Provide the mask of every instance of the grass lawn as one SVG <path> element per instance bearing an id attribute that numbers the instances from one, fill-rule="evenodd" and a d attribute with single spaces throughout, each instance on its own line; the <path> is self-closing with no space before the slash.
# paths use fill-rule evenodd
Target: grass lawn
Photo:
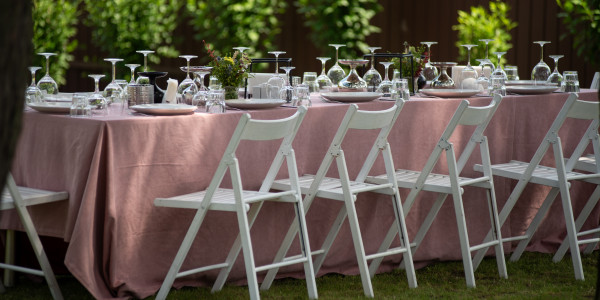
<path id="1" fill-rule="evenodd" d="M 468 289 L 465 283 L 463 269 L 461 261 L 435 263 L 416 271 L 418 288 L 409 290 L 405 274 L 401 269 L 390 273 L 376 275 L 372 282 L 376 299 L 427 299 L 431 298 L 488 299 L 593 299 L 595 294 L 597 271 L 596 266 L 599 250 L 590 255 L 582 257 L 586 281 L 578 281 L 574 279 L 571 261 L 568 255 L 559 263 L 552 263 L 552 254 L 527 253 L 517 262 L 507 261 L 509 279 L 499 279 L 494 258 L 486 258 L 475 274 L 477 288 Z M 332 274 L 317 278 L 319 299 L 364 299 L 360 276 L 347 276 Z M 211 295 L 209 288 L 186 288 L 171 291 L 167 299 L 248 299 L 247 286 L 227 286 L 220 292 Z M 52 299 L 44 281 L 36 282 L 21 275 L 15 287 L 9 288 L 6 294 L 0 295 L 0 299 Z M 306 299 L 307 295 L 304 280 L 282 279 L 276 281 L 269 291 L 261 292 L 262 299 Z M 94 299 L 73 276 L 59 276 L 58 281 L 65 299 Z"/>

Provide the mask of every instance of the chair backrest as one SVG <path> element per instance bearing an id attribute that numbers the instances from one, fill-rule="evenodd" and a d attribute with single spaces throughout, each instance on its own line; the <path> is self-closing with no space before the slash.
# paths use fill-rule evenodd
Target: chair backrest
<path id="1" fill-rule="evenodd" d="M 600 89 L 600 72 L 595 72 L 590 88 L 591 89 L 596 89 L 596 90 Z"/>
<path id="2" fill-rule="evenodd" d="M 233 167 L 237 169 L 238 165 L 237 159 L 235 153 L 239 145 L 242 140 L 266 141 L 273 140 L 282 139 L 279 149 L 259 190 L 268 192 L 283 162 L 284 158 L 289 160 L 293 155 L 292 143 L 294 139 L 307 110 L 305 106 L 301 106 L 294 115 L 287 118 L 274 120 L 252 120 L 249 114 L 243 114 L 233 134 L 216 171 L 207 189 L 202 206 L 208 207 L 209 202 L 216 190 L 220 185 L 228 168 Z M 296 172 L 295 159 L 293 169 L 288 168 L 288 171 L 292 177 L 292 172 Z M 235 174 L 230 175 L 235 177 Z"/>

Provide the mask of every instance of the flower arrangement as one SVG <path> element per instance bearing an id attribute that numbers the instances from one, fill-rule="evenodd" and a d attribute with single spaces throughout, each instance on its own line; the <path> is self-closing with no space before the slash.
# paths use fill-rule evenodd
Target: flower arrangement
<path id="1" fill-rule="evenodd" d="M 424 45 L 418 46 L 419 47 L 410 46 L 405 41 L 405 49 L 404 54 L 413 54 L 412 66 L 413 74 L 411 74 L 411 61 L 408 59 L 393 58 L 392 60 L 394 68 L 397 70 L 402 70 L 402 77 L 404 78 L 409 77 L 416 78 L 420 76 L 422 71 L 426 64 L 429 60 L 429 54 Z"/>
<path id="2" fill-rule="evenodd" d="M 236 50 L 232 55 L 228 53 L 228 56 L 221 57 L 214 53 L 216 52 L 210 49 L 210 44 L 203 41 L 208 54 L 211 60 L 208 65 L 212 67 L 212 75 L 216 77 L 225 89 L 225 99 L 238 99 L 237 89 L 242 83 L 244 79 L 248 77 L 247 69 L 250 64 L 250 60 L 247 55 Z"/>

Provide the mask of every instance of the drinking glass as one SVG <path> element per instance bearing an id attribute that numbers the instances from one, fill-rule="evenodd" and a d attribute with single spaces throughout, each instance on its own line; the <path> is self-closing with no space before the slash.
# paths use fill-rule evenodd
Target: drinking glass
<path id="1" fill-rule="evenodd" d="M 553 59 L 554 61 L 555 67 L 552 73 L 548 78 L 547 81 L 549 83 L 560 85 L 563 79 L 563 76 L 559 73 L 558 68 L 558 62 L 560 58 L 564 57 L 564 55 L 550 55 L 549 57 Z"/>
<path id="2" fill-rule="evenodd" d="M 546 44 L 551 43 L 548 41 L 536 41 L 533 43 L 539 44 L 541 53 L 540 60 L 533 69 L 531 75 L 531 79 L 535 81 L 535 82 L 540 81 L 547 81 L 548 77 L 550 76 L 551 70 L 549 66 L 543 61 L 543 46 Z"/>
<path id="3" fill-rule="evenodd" d="M 490 70 L 494 70 L 495 68 L 494 64 L 493 64 L 489 58 L 489 53 L 488 51 L 489 47 L 488 43 L 494 40 L 492 39 L 482 39 L 478 40 L 485 43 L 485 59 L 488 60 L 484 63 L 492 69 Z"/>
<path id="4" fill-rule="evenodd" d="M 389 80 L 389 74 L 388 76 L 389 70 L 389 66 L 394 63 L 392 62 L 387 61 L 389 62 L 380 62 L 380 64 L 384 65 L 385 70 L 385 74 L 384 79 L 378 86 L 376 91 L 384 94 L 384 97 L 389 97 L 391 92 L 392 85 L 392 81 Z"/>
<path id="5" fill-rule="evenodd" d="M 289 103 L 292 101 L 294 89 L 290 83 L 289 78 L 289 74 L 291 70 L 295 69 L 295 67 L 289 66 L 285 66 L 287 67 L 282 67 L 280 68 L 286 72 L 285 83 L 285 85 L 280 89 L 279 94 L 279 99 L 282 99 Z"/>
<path id="6" fill-rule="evenodd" d="M 345 71 L 343 69 L 338 63 L 339 59 L 338 58 L 339 47 L 344 47 L 347 45 L 341 44 L 330 44 L 328 45 L 334 47 L 336 52 L 335 61 L 334 65 L 328 70 L 327 75 L 330 78 L 333 85 L 337 85 L 346 75 Z"/>
<path id="7" fill-rule="evenodd" d="M 492 65 L 489 59 L 478 59 L 476 60 L 480 63 L 481 71 L 477 79 L 478 89 L 481 91 L 479 92 L 483 92 L 487 93 L 490 79 L 486 76 L 485 67 L 490 67 L 490 63 Z M 490 69 L 490 76 L 493 70 L 494 69 Z"/>
<path id="8" fill-rule="evenodd" d="M 369 93 L 370 92 L 374 92 L 382 81 L 382 78 L 380 73 L 376 70 L 374 66 L 375 56 L 375 51 L 381 49 L 381 47 L 368 47 L 368 48 L 371 52 L 371 66 L 369 70 L 364 74 L 363 78 L 367 83 Z"/>
<path id="9" fill-rule="evenodd" d="M 131 73 L 130 78 L 129 84 L 134 84 L 136 83 L 135 78 L 135 69 L 141 65 L 139 64 L 125 64 L 126 67 L 130 68 Z"/>
<path id="10" fill-rule="evenodd" d="M 112 65 L 112 79 L 110 83 L 105 87 L 104 92 L 104 96 L 106 99 L 108 105 L 119 102 L 121 99 L 121 94 L 123 93 L 123 89 L 116 82 L 116 63 L 124 60 L 123 59 L 117 58 L 107 58 L 103 60 L 110 62 Z"/>
<path id="11" fill-rule="evenodd" d="M 128 83 L 126 80 L 122 79 L 118 79 L 114 81 L 121 87 L 122 91 L 120 95 L 119 94 L 121 105 L 122 105 L 121 110 L 122 112 L 127 106 L 128 92 L 127 85 L 128 87 Z"/>
<path id="12" fill-rule="evenodd" d="M 184 58 L 186 61 L 186 66 L 179 68 L 186 73 L 186 78 L 181 82 L 177 88 L 177 93 L 176 95 L 177 103 L 186 104 L 192 105 L 194 95 L 198 92 L 197 86 L 194 82 L 190 77 L 190 59 L 198 57 L 195 55 L 181 55 L 180 58 Z"/>
<path id="13" fill-rule="evenodd" d="M 85 118 L 90 116 L 91 112 L 89 104 L 87 95 L 83 93 L 74 93 L 72 97 L 72 103 L 70 109 L 70 116 L 76 118 Z"/>
<path id="14" fill-rule="evenodd" d="M 319 91 L 322 92 L 326 92 L 330 91 L 333 86 L 333 84 L 331 80 L 326 74 L 326 62 L 331 58 L 327 57 L 317 57 L 317 59 L 321 61 L 322 65 L 322 67 L 321 74 L 316 78 L 319 87 Z"/>
<path id="15" fill-rule="evenodd" d="M 147 61 L 147 56 L 150 54 L 155 53 L 155 51 L 149 50 L 138 50 L 137 53 L 141 53 L 144 57 L 144 66 L 143 70 L 144 72 L 148 72 Z M 149 78 L 145 76 L 138 76 L 137 83 L 140 84 L 148 84 L 149 82 Z"/>
<path id="16" fill-rule="evenodd" d="M 206 105 L 206 112 L 214 114 L 222 113 L 226 113 L 226 108 L 224 98 L 225 100 L 225 94 L 223 89 L 217 89 L 215 90 L 210 90 L 208 93 Z"/>
<path id="17" fill-rule="evenodd" d="M 477 89 L 477 74 L 476 70 L 472 66 L 470 60 L 470 51 L 472 47 L 476 47 L 476 45 L 469 44 L 461 45 L 467 49 L 468 57 L 467 61 L 467 65 L 463 69 L 461 72 L 461 78 L 460 89 Z"/>
<path id="18" fill-rule="evenodd" d="M 498 60 L 496 69 L 494 71 L 492 74 L 493 75 L 499 75 L 503 76 L 505 81 L 507 80 L 507 76 L 501 65 L 501 59 L 504 54 L 506 54 L 506 52 L 494 52 L 493 54 L 497 55 Z"/>
<path id="19" fill-rule="evenodd" d="M 279 76 L 278 69 L 279 69 L 278 64 L 278 58 L 280 54 L 284 54 L 287 52 L 281 51 L 272 51 L 267 53 L 272 54 L 275 56 L 276 64 L 275 74 L 266 82 L 270 86 L 267 93 L 268 94 L 268 98 L 273 99 L 275 99 L 279 97 L 279 91 L 285 84 L 285 83 L 284 79 Z"/>
<path id="20" fill-rule="evenodd" d="M 93 78 L 95 86 L 95 90 L 87 99 L 90 106 L 92 116 L 107 116 L 108 114 L 107 100 L 106 99 L 99 90 L 99 80 L 106 75 L 100 74 L 90 74 L 89 77 Z"/>
<path id="21" fill-rule="evenodd" d="M 309 87 L 309 91 L 310 93 L 319 91 L 319 86 L 317 83 L 317 73 L 315 72 L 304 72 L 303 77 L 303 81 L 301 82 Z"/>
<path id="22" fill-rule="evenodd" d="M 489 95 L 492 96 L 496 94 L 498 94 L 502 96 L 506 96 L 505 79 L 506 78 L 502 75 L 496 74 L 498 75 L 492 75 L 490 81 L 490 90 Z"/>
<path id="23" fill-rule="evenodd" d="M 46 58 L 46 72 L 44 76 L 38 81 L 37 86 L 42 92 L 42 93 L 51 94 L 58 94 L 58 86 L 56 82 L 49 74 L 49 59 L 52 55 L 53 56 L 57 54 L 55 53 L 42 52 L 37 54 L 43 56 Z"/>
<path id="24" fill-rule="evenodd" d="M 304 106 L 308 107 L 312 106 L 312 102 L 311 102 L 309 89 L 308 85 L 300 84 L 294 87 L 294 97 L 292 103 L 293 106 Z"/>
<path id="25" fill-rule="evenodd" d="M 210 74 L 212 67 L 198 66 L 193 66 L 189 68 L 194 73 L 195 77 L 194 81 L 197 87 L 198 91 L 194 96 L 192 100 L 192 105 L 195 105 L 199 107 L 204 107 L 206 104 L 206 100 L 208 89 L 204 84 L 204 79 L 206 75 Z"/>
<path id="26" fill-rule="evenodd" d="M 561 83 L 561 91 L 564 92 L 579 92 L 580 90 L 577 71 L 564 71 L 563 76 L 563 80 Z"/>
<path id="27" fill-rule="evenodd" d="M 397 77 L 399 78 L 393 79 L 392 83 L 391 94 L 391 96 L 390 94 L 391 99 L 396 100 L 402 99 L 406 101 L 410 99 L 410 92 L 408 84 L 408 79 L 404 78 L 400 78 L 400 76 Z"/>
<path id="28" fill-rule="evenodd" d="M 247 47 L 233 47 L 234 50 L 237 50 L 241 53 L 239 54 L 243 54 L 245 50 L 249 50 L 251 48 Z"/>
<path id="29" fill-rule="evenodd" d="M 222 86 L 220 82 L 216 76 L 210 76 L 209 79 L 209 84 L 208 89 L 211 90 L 219 90 L 223 87 Z"/>
<path id="30" fill-rule="evenodd" d="M 512 80 L 510 81 L 518 80 L 520 79 L 518 73 L 518 68 L 517 66 L 507 65 L 504 69 L 507 76 L 507 80 Z"/>
<path id="31" fill-rule="evenodd" d="M 447 68 L 450 67 L 454 66 L 458 63 L 454 62 L 431 62 L 432 66 L 437 67 L 439 67 L 441 71 L 439 75 L 432 81 L 432 87 L 435 88 L 454 88 L 454 82 L 452 78 L 447 74 Z"/>
<path id="32" fill-rule="evenodd" d="M 345 59 L 343 60 L 339 60 L 340 63 L 345 64 L 350 66 L 350 70 L 349 74 L 338 83 L 338 87 L 340 92 L 367 92 L 367 82 L 359 76 L 356 70 L 356 66 L 363 65 L 369 62 L 368 60 L 360 59 Z"/>
<path id="33" fill-rule="evenodd" d="M 423 69 L 423 74 L 426 79 L 426 80 L 430 81 L 434 79 L 438 75 L 438 71 L 436 67 L 434 67 L 430 64 L 431 60 L 431 51 L 430 49 L 431 45 L 438 44 L 438 42 L 430 41 L 432 42 L 421 42 L 421 44 L 423 44 L 427 46 L 427 54 L 426 59 L 427 61 Z"/>
<path id="34" fill-rule="evenodd" d="M 34 66 L 30 66 L 29 69 L 31 73 L 32 80 L 30 85 L 27 88 L 25 93 L 26 97 L 26 102 L 27 104 L 36 103 L 42 102 L 43 98 L 43 94 L 41 90 L 37 87 L 36 83 L 35 76 L 37 70 L 41 69 L 41 67 Z"/>

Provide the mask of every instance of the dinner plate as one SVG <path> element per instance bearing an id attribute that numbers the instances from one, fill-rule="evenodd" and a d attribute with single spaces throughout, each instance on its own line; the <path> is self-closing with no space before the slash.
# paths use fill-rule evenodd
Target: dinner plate
<path id="1" fill-rule="evenodd" d="M 278 107 L 287 102 L 282 99 L 239 99 L 235 100 L 225 100 L 226 105 L 234 108 L 245 109 L 254 109 L 273 108 Z"/>
<path id="2" fill-rule="evenodd" d="M 369 92 L 333 92 L 329 93 L 322 93 L 321 96 L 326 99 L 329 100 L 343 102 L 363 102 L 372 101 L 377 99 L 383 96 L 383 93 Z"/>
<path id="3" fill-rule="evenodd" d="M 429 96 L 442 97 L 444 98 L 467 97 L 473 96 L 481 92 L 477 89 L 421 89 L 423 90 L 418 90 L 422 93 Z"/>
<path id="4" fill-rule="evenodd" d="M 530 86 L 557 86 L 557 84 L 553 83 L 548 83 L 544 81 L 537 81 L 537 82 L 533 80 L 510 80 L 505 82 L 506 87 L 507 86 L 523 86 L 521 85 Z"/>
<path id="5" fill-rule="evenodd" d="M 47 102 L 43 103 L 33 103 L 27 105 L 38 112 L 49 113 L 69 113 L 71 104 L 70 102 Z"/>
<path id="6" fill-rule="evenodd" d="M 197 106 L 182 104 L 157 103 L 156 103 L 154 104 L 143 104 L 131 106 L 130 108 L 137 112 L 146 114 L 163 115 L 174 115 L 189 114 L 193 112 L 197 109 Z"/>
<path id="7" fill-rule="evenodd" d="M 559 88 L 558 86 L 546 85 L 519 85 L 515 86 L 506 86 L 506 91 L 511 93 L 528 95 L 539 94 L 544 94 L 551 93 L 558 89 Z"/>

